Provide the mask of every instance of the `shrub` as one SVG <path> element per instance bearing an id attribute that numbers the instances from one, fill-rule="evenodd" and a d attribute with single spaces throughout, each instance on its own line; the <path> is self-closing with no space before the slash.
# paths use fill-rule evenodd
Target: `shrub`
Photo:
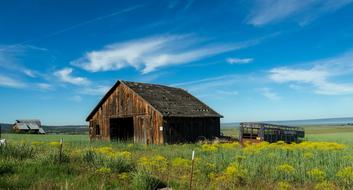
<path id="1" fill-rule="evenodd" d="M 166 187 L 166 186 L 162 181 L 157 178 L 153 176 L 148 172 L 143 170 L 141 170 L 134 173 L 133 176 L 132 185 L 133 183 L 133 189 L 140 190 L 152 190 L 160 188 Z"/>
<path id="2" fill-rule="evenodd" d="M 317 168 L 315 168 L 307 172 L 307 173 L 310 177 L 312 179 L 315 181 L 322 181 L 324 180 L 326 176 L 325 172 Z"/>
<path id="3" fill-rule="evenodd" d="M 287 182 L 283 181 L 279 182 L 278 181 L 277 188 L 279 190 L 288 190 L 292 189 L 291 185 Z"/>
<path id="4" fill-rule="evenodd" d="M 102 167 L 98 169 L 97 168 L 96 172 L 102 174 L 107 174 L 111 173 L 111 169 L 107 167 Z"/>
<path id="5" fill-rule="evenodd" d="M 317 190 L 333 190 L 337 189 L 335 185 L 332 183 L 326 181 L 322 181 L 324 182 L 321 182 L 315 185 L 314 189 Z"/>
<path id="6" fill-rule="evenodd" d="M 353 168 L 351 167 L 345 167 L 338 171 L 336 175 L 345 186 L 349 186 L 353 185 Z"/>
<path id="7" fill-rule="evenodd" d="M 59 152 L 50 152 L 48 153 L 44 156 L 44 158 L 43 162 L 49 164 L 65 163 L 69 163 L 70 162 L 70 158 L 68 154 L 64 153 L 61 154 L 61 159 L 60 156 Z"/>
<path id="8" fill-rule="evenodd" d="M 122 158 L 123 157 L 118 157 L 116 158 L 111 160 L 107 162 L 107 166 L 112 169 L 113 172 L 121 173 L 124 172 L 129 172 L 133 170 L 134 170 L 135 167 L 134 167 L 133 163 L 127 160 Z"/>
<path id="9" fill-rule="evenodd" d="M 89 151 L 85 151 L 83 154 L 83 161 L 92 165 L 95 165 L 95 160 L 97 156 L 95 152 L 92 150 L 87 150 Z"/>
<path id="10" fill-rule="evenodd" d="M 2 160 L 0 162 L 0 176 L 3 175 L 7 174 L 11 174 L 15 172 L 14 165 L 14 164 L 8 161 Z"/>
<path id="11" fill-rule="evenodd" d="M 35 152 L 33 148 L 30 145 L 24 144 L 11 145 L 9 144 L 10 145 L 0 147 L 0 155 L 1 157 L 18 159 L 21 160 L 29 158 L 33 158 L 35 154 Z"/>

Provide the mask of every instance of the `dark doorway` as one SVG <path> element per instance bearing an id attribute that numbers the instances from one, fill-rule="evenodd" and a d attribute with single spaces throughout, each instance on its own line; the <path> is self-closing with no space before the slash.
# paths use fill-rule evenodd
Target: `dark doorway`
<path id="1" fill-rule="evenodd" d="M 124 118 L 118 118 L 110 119 L 110 140 L 115 141 L 128 141 L 133 140 L 134 134 L 133 118 L 131 117 L 128 117 Z"/>

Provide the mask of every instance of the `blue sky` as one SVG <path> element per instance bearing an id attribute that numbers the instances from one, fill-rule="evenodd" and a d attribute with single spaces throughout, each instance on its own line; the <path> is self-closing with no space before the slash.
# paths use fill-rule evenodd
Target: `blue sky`
<path id="1" fill-rule="evenodd" d="M 349 117 L 353 115 L 353 0 L 273 0 L 235 1 L 231 0 L 215 1 L 208 0 L 160 1 L 61 1 L 32 0 L 26 1 L 6 0 L 0 2 L 0 122 L 10 123 L 19 118 L 39 118 L 45 124 L 55 125 L 68 124 L 85 124 L 85 118 L 107 90 L 119 79 L 169 85 L 184 88 L 202 100 L 224 116 L 222 122 L 299 119 L 338 117 Z"/>

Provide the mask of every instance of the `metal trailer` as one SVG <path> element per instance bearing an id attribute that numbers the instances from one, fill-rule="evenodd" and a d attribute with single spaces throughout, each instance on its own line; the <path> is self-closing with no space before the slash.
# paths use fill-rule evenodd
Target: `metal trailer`
<path id="1" fill-rule="evenodd" d="M 266 123 L 250 122 L 243 122 L 245 123 L 240 123 L 240 131 L 239 138 L 240 142 L 243 142 L 244 140 L 256 142 L 266 141 L 272 143 L 272 142 L 283 141 L 287 143 L 298 142 L 300 142 L 303 137 L 304 139 L 305 133 L 304 128 L 300 127 L 287 126 L 283 125 L 279 125 Z"/>

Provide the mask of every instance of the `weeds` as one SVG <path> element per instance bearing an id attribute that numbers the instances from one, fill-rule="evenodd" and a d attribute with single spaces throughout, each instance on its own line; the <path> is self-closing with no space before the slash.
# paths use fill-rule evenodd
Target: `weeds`
<path id="1" fill-rule="evenodd" d="M 349 189 L 353 184 L 353 166 L 352 157 L 353 149 L 352 145 L 323 142 L 307 142 L 299 144 L 272 143 L 248 144 L 245 148 L 241 148 L 237 143 L 221 144 L 194 144 L 155 146 L 145 146 L 136 144 L 112 143 L 71 143 L 65 144 L 65 148 L 60 161 L 57 143 L 43 142 L 10 144 L 0 148 L 0 189 L 35 189 L 50 188 L 57 189 L 63 188 L 74 189 L 154 189 L 158 187 L 168 186 L 174 189 L 187 189 L 190 181 L 191 157 L 191 150 L 196 150 L 193 184 L 193 189 L 261 189 L 269 187 L 273 189 L 294 189 L 298 188 L 315 189 Z"/>

